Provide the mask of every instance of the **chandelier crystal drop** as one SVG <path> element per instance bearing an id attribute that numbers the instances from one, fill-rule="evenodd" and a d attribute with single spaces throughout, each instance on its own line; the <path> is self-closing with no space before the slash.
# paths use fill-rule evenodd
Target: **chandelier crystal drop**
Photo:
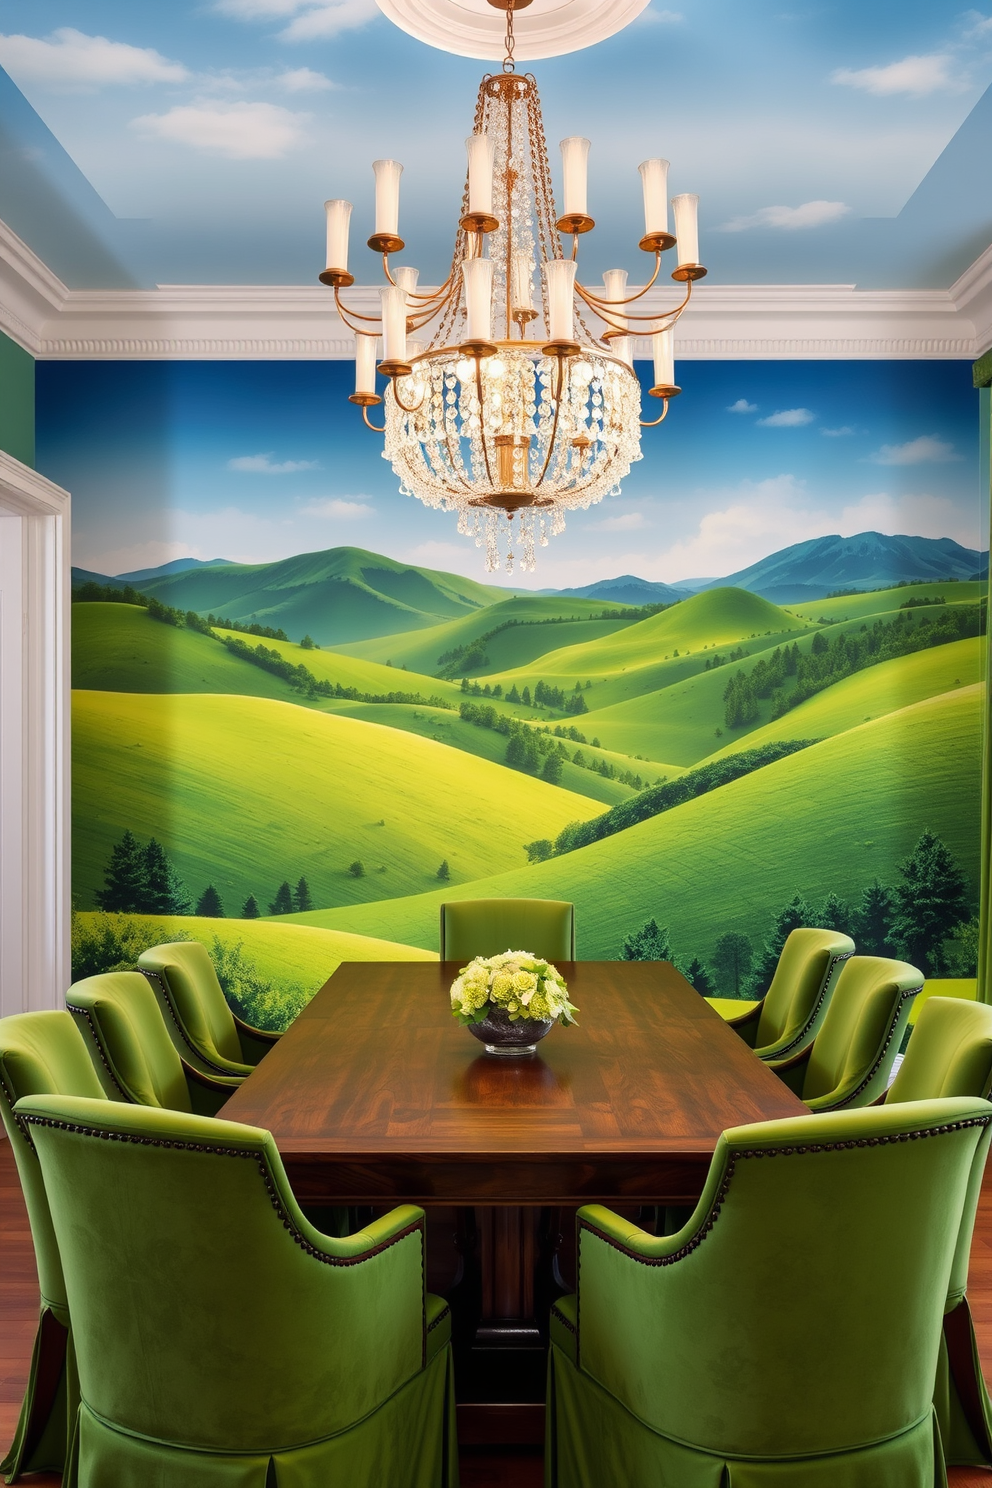
<path id="1" fill-rule="evenodd" d="M 472 134 L 467 141 L 468 170 L 451 269 L 439 289 L 419 290 L 417 269 L 390 266 L 390 258 L 406 246 L 399 235 L 399 162 L 375 161 L 375 229 L 368 246 L 382 255 L 386 278 L 378 317 L 361 314 L 342 303 L 341 290 L 355 283 L 348 270 L 349 202 L 327 201 L 327 267 L 319 279 L 333 288 L 339 313 L 356 335 L 356 402 L 369 428 L 385 435 L 383 457 L 391 463 L 403 493 L 458 516 L 458 531 L 485 547 L 487 570 L 535 569 L 535 549 L 564 530 L 566 512 L 587 507 L 614 493 L 640 455 L 641 429 L 662 423 L 679 388 L 674 381 L 673 328 L 705 270 L 699 263 L 695 195 L 673 198 L 675 235 L 668 231 L 667 160 L 653 159 L 641 164 L 646 230 L 639 247 L 655 257 L 654 273 L 644 288 L 628 292 L 626 270 L 609 271 L 599 292 L 577 281 L 578 238 L 595 226 L 587 207 L 588 139 L 563 140 L 564 209 L 557 213 L 536 80 L 513 71 L 513 13 L 531 0 L 488 0 L 508 14 L 504 71 L 482 79 Z M 632 361 L 634 336 L 653 336 L 654 382 L 649 394 L 662 401 L 661 417 L 642 423 L 640 386 Z M 686 287 L 680 303 L 649 315 L 639 303 L 659 278 L 663 252 L 677 245 L 679 262 L 671 277 Z M 384 426 L 371 423 L 368 410 L 384 402 Z M 376 371 L 389 379 L 384 398 L 376 390 Z M 563 253 L 562 234 L 572 237 L 571 254 Z"/>

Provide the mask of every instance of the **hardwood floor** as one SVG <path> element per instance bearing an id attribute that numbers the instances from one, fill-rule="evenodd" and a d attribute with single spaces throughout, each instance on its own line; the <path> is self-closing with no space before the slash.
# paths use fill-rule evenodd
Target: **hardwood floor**
<path id="1" fill-rule="evenodd" d="M 9 1142 L 0 1139 L 0 1450 L 5 1451 L 16 1423 L 30 1357 L 37 1316 L 38 1294 L 31 1239 Z M 987 1378 L 992 1382 L 992 1170 L 990 1166 L 979 1211 L 972 1253 L 969 1293 Z M 541 1453 L 470 1449 L 461 1455 L 461 1488 L 540 1488 L 544 1478 Z M 992 1488 L 992 1471 L 952 1468 L 949 1488 Z M 59 1477 L 38 1473 L 23 1480 L 34 1488 L 59 1488 Z"/>

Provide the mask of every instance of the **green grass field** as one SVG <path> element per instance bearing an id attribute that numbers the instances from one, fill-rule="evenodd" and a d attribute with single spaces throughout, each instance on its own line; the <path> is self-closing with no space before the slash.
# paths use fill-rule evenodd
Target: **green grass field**
<path id="1" fill-rule="evenodd" d="M 431 628 L 354 643 L 343 648 L 353 655 L 380 662 L 391 660 L 395 667 L 405 663 L 408 668 L 432 674 L 439 670 L 438 657 L 458 647 L 471 645 L 476 639 L 510 621 L 521 621 L 486 645 L 492 659 L 495 647 L 501 659 L 495 665 L 506 668 L 521 665 L 551 648 L 561 646 L 567 633 L 569 644 L 584 634 L 586 625 L 594 637 L 610 633 L 636 620 L 636 610 L 631 610 L 631 622 L 599 620 L 603 611 L 624 608 L 599 601 L 551 596 L 518 596 L 489 605 L 486 609 Z"/>
<path id="2" fill-rule="evenodd" d="M 389 666 L 324 648 L 303 649 L 298 643 L 254 637 L 218 628 L 218 635 L 239 639 L 254 647 L 259 644 L 276 651 L 293 665 L 305 665 L 318 679 L 378 695 L 396 691 L 420 693 L 426 698 L 439 695 L 457 709 L 462 699 L 459 685 L 395 666 Z M 256 670 L 253 663 L 240 663 Z"/>
<path id="3" fill-rule="evenodd" d="M 83 907 L 90 907 L 113 843 L 127 827 L 143 840 L 155 834 L 167 849 L 195 897 L 212 881 L 229 911 L 237 911 L 250 892 L 266 905 L 281 881 L 306 875 L 317 905 L 355 903 L 428 889 L 445 858 L 455 885 L 526 860 L 522 845 L 538 837 L 554 836 L 568 821 L 598 814 L 600 803 L 410 733 L 264 699 L 204 696 L 77 692 L 74 696 L 74 885 Z M 366 876 L 354 878 L 347 868 L 354 859 L 365 863 Z"/>
<path id="4" fill-rule="evenodd" d="M 915 584 L 893 589 L 867 591 L 859 595 L 845 596 L 784 607 L 799 618 L 814 622 L 822 616 L 832 621 L 863 619 L 869 615 L 891 614 L 912 598 L 931 599 L 942 597 L 950 604 L 975 603 L 988 594 L 988 585 L 980 582 L 959 581 L 954 582 Z"/>
<path id="5" fill-rule="evenodd" d="M 563 898 L 577 903 L 578 954 L 584 958 L 616 957 L 624 935 L 654 916 L 670 929 L 677 954 L 709 956 L 716 938 L 730 927 L 761 943 L 773 914 L 799 890 L 815 902 L 831 891 L 852 900 L 875 875 L 891 883 L 922 830 L 929 826 L 943 838 L 968 876 L 977 897 L 980 847 L 974 812 L 980 784 L 980 684 L 924 701 L 847 731 L 617 835 L 547 863 L 503 873 L 457 890 L 447 897 L 525 896 Z M 390 903 L 300 917 L 298 922 L 392 937 L 404 943 L 436 947 L 437 906 L 444 895 L 434 892 Z"/>

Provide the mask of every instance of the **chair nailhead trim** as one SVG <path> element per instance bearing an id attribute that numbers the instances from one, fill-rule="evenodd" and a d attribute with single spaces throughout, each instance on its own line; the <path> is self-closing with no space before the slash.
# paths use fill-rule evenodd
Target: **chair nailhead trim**
<path id="1" fill-rule="evenodd" d="M 552 1313 L 557 1321 L 568 1331 L 574 1335 L 576 1334 L 576 1329 L 574 1324 L 562 1314 L 556 1306 L 552 1306 Z"/>
<path id="2" fill-rule="evenodd" d="M 850 1104 L 868 1086 L 880 1067 L 893 1037 L 904 1004 L 907 1000 L 916 996 L 923 990 L 923 982 L 920 986 L 903 992 L 900 996 L 895 1014 L 890 1021 L 887 1035 L 881 1050 L 869 1070 L 855 1090 L 834 1106 L 825 1109 L 842 1109 Z"/>
<path id="3" fill-rule="evenodd" d="M 218 1074 L 230 1076 L 233 1071 L 221 1067 L 204 1054 L 192 1041 L 178 1016 L 165 978 L 158 973 L 142 970 L 142 975 L 150 982 L 155 981 L 161 990 L 163 1000 L 174 1024 L 187 1048 L 213 1071 Z"/>
<path id="4" fill-rule="evenodd" d="M 309 1255 L 323 1264 L 346 1267 L 362 1264 L 415 1233 L 420 1235 L 422 1255 L 424 1247 L 424 1221 L 415 1221 L 383 1242 L 355 1257 L 338 1257 L 330 1256 L 312 1246 L 298 1230 L 282 1204 L 263 1154 L 248 1150 L 100 1130 L 27 1114 L 24 1119 L 29 1125 L 49 1127 L 103 1140 L 252 1160 L 257 1166 L 271 1204 L 295 1243 Z"/>
<path id="5" fill-rule="evenodd" d="M 67 1000 L 66 1007 L 68 1012 L 85 1020 L 89 1028 L 93 1044 L 99 1053 L 101 1060 L 109 1075 L 115 1087 L 126 1102 L 136 1104 L 132 1095 L 125 1089 L 109 1061 L 95 1024 L 89 1010 L 70 1004 Z"/>
<path id="6" fill-rule="evenodd" d="M 446 1303 L 444 1308 L 428 1326 L 427 1331 L 429 1333 L 442 1324 L 450 1315 L 450 1309 Z"/>
<path id="7" fill-rule="evenodd" d="M 816 1003 L 803 1026 L 791 1041 L 783 1048 L 775 1051 L 774 1058 L 777 1060 L 785 1057 L 796 1049 L 806 1037 L 810 1028 L 816 1020 L 838 968 L 851 958 L 854 952 L 831 957 Z"/>

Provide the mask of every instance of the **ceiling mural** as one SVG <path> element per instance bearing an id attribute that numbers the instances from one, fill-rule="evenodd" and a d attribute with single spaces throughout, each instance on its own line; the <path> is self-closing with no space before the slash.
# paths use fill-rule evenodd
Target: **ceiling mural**
<path id="1" fill-rule="evenodd" d="M 127 287 L 160 283 L 311 284 L 323 262 L 323 199 L 340 195 L 355 202 L 356 224 L 372 218 L 372 158 L 387 156 L 403 161 L 402 232 L 424 283 L 444 278 L 464 175 L 464 150 L 479 77 L 489 65 L 427 46 L 392 23 L 373 0 L 145 0 L 3 0 L 0 26 L 0 215 L 72 287 Z M 580 133 L 591 138 L 590 209 L 602 225 L 583 242 L 584 278 L 621 265 L 637 274 L 641 200 L 637 166 L 648 155 L 673 160 L 672 190 L 699 192 L 703 254 L 714 283 L 845 283 L 868 287 L 947 287 L 992 237 L 992 20 L 988 0 L 962 11 L 913 0 L 815 5 L 721 0 L 651 0 L 621 32 L 584 50 L 535 62 L 550 140 Z M 361 281 L 378 281 L 379 265 L 365 250 L 354 266 Z M 408 11 L 413 0 L 390 0 L 385 10 Z M 475 0 L 445 0 L 472 16 Z"/>

